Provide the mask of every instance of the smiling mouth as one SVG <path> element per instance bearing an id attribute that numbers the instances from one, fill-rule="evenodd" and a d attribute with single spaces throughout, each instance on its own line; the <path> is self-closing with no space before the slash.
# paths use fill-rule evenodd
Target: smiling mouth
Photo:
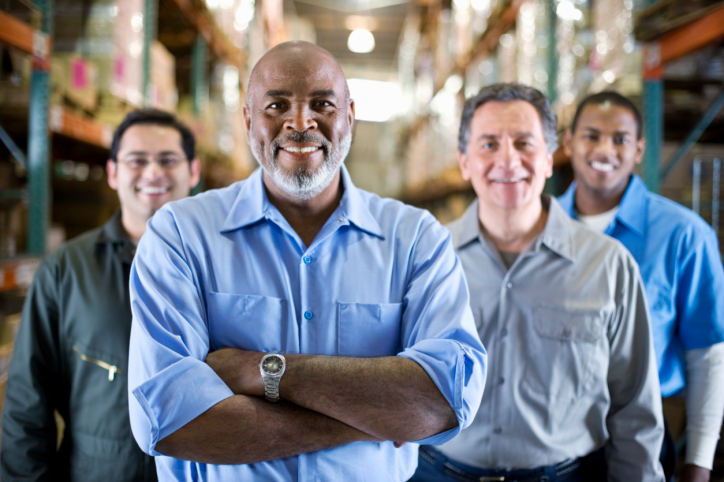
<path id="1" fill-rule="evenodd" d="M 611 172 L 616 169 L 616 168 L 617 167 L 610 163 L 606 163 L 597 161 L 593 161 L 588 164 L 593 168 L 593 169 L 602 172 Z"/>
<path id="2" fill-rule="evenodd" d="M 151 195 L 155 195 L 164 194 L 170 191 L 170 187 L 147 186 L 137 189 L 142 194 Z"/>
<path id="3" fill-rule="evenodd" d="M 490 181 L 494 183 L 509 184 L 513 184 L 527 179 L 527 177 L 515 177 L 517 178 L 503 179 L 494 179 Z"/>
<path id="4" fill-rule="evenodd" d="M 303 148 L 295 147 L 282 147 L 281 149 L 287 152 L 297 154 L 302 153 L 300 154 L 305 154 L 313 152 L 317 150 L 321 149 L 321 147 L 301 147 Z"/>

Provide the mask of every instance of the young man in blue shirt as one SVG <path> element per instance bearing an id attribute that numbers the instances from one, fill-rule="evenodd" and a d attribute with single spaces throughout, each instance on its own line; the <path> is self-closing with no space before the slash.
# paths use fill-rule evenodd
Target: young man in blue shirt
<path id="1" fill-rule="evenodd" d="M 647 293 L 663 398 L 685 393 L 687 406 L 687 452 L 682 481 L 708 481 L 721 423 L 724 405 L 724 274 L 716 234 L 698 215 L 676 203 L 648 191 L 642 180 L 632 171 L 641 162 L 645 147 L 641 114 L 629 100 L 615 92 L 602 92 L 585 98 L 578 107 L 570 129 L 565 135 L 564 146 L 570 156 L 576 180 L 559 200 L 568 213 L 593 228 L 621 241 L 638 262 Z M 669 477 L 673 472 L 676 456 L 670 434 L 662 452 L 662 463 Z"/>

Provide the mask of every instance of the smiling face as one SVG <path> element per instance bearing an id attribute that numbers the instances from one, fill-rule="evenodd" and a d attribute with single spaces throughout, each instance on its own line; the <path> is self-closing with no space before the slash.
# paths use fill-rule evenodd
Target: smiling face
<path id="1" fill-rule="evenodd" d="M 635 117 L 631 111 L 625 107 L 606 102 L 600 105 L 592 104 L 586 105 L 581 112 L 574 132 L 567 132 L 564 147 L 571 160 L 579 190 L 593 198 L 619 201 L 625 190 L 635 165 L 641 162 L 645 148 L 645 139 L 637 139 L 638 129 Z"/>
<path id="2" fill-rule="evenodd" d="M 508 211 L 525 210 L 529 208 L 540 209 L 540 197 L 546 180 L 552 173 L 552 157 L 547 151 L 541 121 L 538 113 L 533 105 L 525 101 L 516 100 L 508 102 L 490 101 L 480 106 L 475 112 L 470 124 L 470 134 L 466 152 L 458 154 L 461 171 L 464 179 L 471 181 L 480 203 L 480 209 L 491 209 Z"/>
<path id="3" fill-rule="evenodd" d="M 252 151 L 274 188 L 293 200 L 308 201 L 327 189 L 338 175 L 340 166 L 350 150 L 354 112 L 354 105 L 349 96 L 345 78 L 337 62 L 325 51 L 311 44 L 300 42 L 289 42 L 270 50 L 257 64 L 250 80 L 248 104 L 244 109 L 245 124 Z"/>
<path id="4" fill-rule="evenodd" d="M 167 202 L 188 196 L 190 189 L 198 183 L 200 167 L 198 159 L 188 161 L 182 147 L 181 135 L 175 128 L 157 125 L 137 124 L 128 128 L 122 135 L 116 163 L 110 159 L 107 163 L 108 183 L 118 194 L 121 206 L 124 226 L 130 235 L 134 235 L 140 227 L 142 232 L 147 220 Z"/>

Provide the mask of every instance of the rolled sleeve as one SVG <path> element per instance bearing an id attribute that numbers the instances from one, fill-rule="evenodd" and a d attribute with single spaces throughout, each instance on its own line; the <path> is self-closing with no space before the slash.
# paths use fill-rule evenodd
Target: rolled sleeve
<path id="1" fill-rule="evenodd" d="M 471 424 L 481 403 L 486 377 L 487 355 L 477 332 L 469 302 L 468 288 L 460 262 L 453 250 L 449 232 L 440 225 L 432 224 L 421 236 L 414 255 L 415 260 L 413 273 L 406 298 L 408 308 L 405 313 L 403 323 L 406 333 L 406 348 L 398 355 L 413 360 L 425 370 L 455 412 L 458 422 L 458 427 L 416 442 L 425 444 L 440 445 L 453 438 L 463 429 Z"/>
<path id="2" fill-rule="evenodd" d="M 463 347 L 460 343 L 449 340 L 425 340 L 402 352 L 399 356 L 413 360 L 423 368 L 438 388 L 455 412 L 458 422 L 458 426 L 444 432 L 415 442 L 420 444 L 441 445 L 455 437 L 462 430 L 471 424 L 480 405 L 482 398 L 485 379 L 486 353 L 482 351 Z"/>
<path id="3" fill-rule="evenodd" d="M 130 288 L 133 317 L 129 355 L 129 409 L 132 431 L 141 449 L 150 455 L 162 455 L 155 450 L 157 442 L 191 421 L 216 404 L 234 394 L 204 361 L 209 351 L 208 330 L 203 299 L 195 282 L 193 273 L 187 262 L 178 233 L 174 228 L 171 214 L 167 211 L 159 211 L 149 223 L 148 229 L 139 246 L 131 271 Z"/>

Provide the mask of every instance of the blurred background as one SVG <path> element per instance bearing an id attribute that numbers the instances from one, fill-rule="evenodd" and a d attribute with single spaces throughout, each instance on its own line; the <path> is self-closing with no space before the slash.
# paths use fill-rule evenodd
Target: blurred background
<path id="1" fill-rule="evenodd" d="M 117 195 L 107 185 L 105 167 L 113 130 L 130 110 L 147 105 L 176 112 L 195 132 L 203 168 L 199 191 L 225 186 L 248 176 L 257 167 L 244 137 L 240 112 L 251 67 L 272 46 L 290 39 L 309 40 L 330 51 L 343 66 L 357 109 L 354 142 L 346 163 L 357 186 L 431 210 L 443 223 L 459 217 L 474 196 L 470 184 L 462 180 L 457 164 L 456 141 L 463 101 L 483 86 L 500 81 L 517 81 L 534 86 L 548 95 L 559 118 L 560 133 L 568 126 L 578 100 L 590 93 L 613 88 L 630 97 L 643 109 L 648 147 L 640 172 L 649 188 L 699 212 L 721 236 L 721 161 L 724 149 L 724 1 L 709 0 L 63 0 L 0 0 L 0 317 L 16 312 L 41 256 L 54 250 L 60 243 L 105 222 L 118 206 Z M 0 330 L 0 392 L 7 369 L 17 319 L 10 315 Z M 551 194 L 562 194 L 571 179 L 569 161 L 560 149 L 555 155 L 555 174 L 546 187 Z"/>

